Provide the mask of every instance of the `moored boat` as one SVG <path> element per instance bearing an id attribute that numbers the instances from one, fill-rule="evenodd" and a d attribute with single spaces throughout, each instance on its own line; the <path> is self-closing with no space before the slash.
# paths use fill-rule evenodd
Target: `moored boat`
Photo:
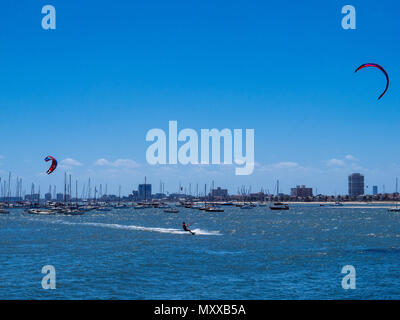
<path id="1" fill-rule="evenodd" d="M 179 210 L 177 209 L 172 208 L 169 208 L 162 210 L 166 213 L 179 213 Z"/>
<path id="2" fill-rule="evenodd" d="M 47 215 L 52 215 L 56 213 L 52 210 L 43 209 L 39 209 L 33 208 L 35 209 L 27 209 L 26 212 L 30 214 Z"/>
<path id="3" fill-rule="evenodd" d="M 204 210 L 207 212 L 224 212 L 224 209 L 216 207 L 209 207 Z"/>
<path id="4" fill-rule="evenodd" d="M 107 207 L 100 207 L 95 210 L 97 211 L 106 212 L 111 211 L 111 208 Z"/>
<path id="5" fill-rule="evenodd" d="M 270 210 L 289 210 L 289 208 L 288 204 L 285 204 L 280 202 L 276 202 L 268 208 L 270 208 Z"/>

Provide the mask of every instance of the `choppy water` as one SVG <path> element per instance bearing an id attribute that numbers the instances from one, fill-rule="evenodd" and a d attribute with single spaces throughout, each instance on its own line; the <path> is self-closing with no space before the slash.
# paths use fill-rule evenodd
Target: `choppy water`
<path id="1" fill-rule="evenodd" d="M 101 213 L 91 212 L 81 216 L 42 216 L 22 215 L 20 210 L 15 210 L 9 215 L 0 215 L 0 299 L 400 299 L 400 214 L 389 213 L 384 206 L 368 207 L 326 207 L 298 205 L 292 207 L 290 211 L 275 212 L 265 208 L 250 210 L 228 207 L 224 213 L 211 213 L 190 209 L 180 208 L 180 213 L 173 214 L 154 209 L 137 210 L 125 209 Z M 57 289 L 44 291 L 41 286 L 43 265 L 53 265 L 56 270 Z M 356 290 L 344 290 L 341 285 L 342 277 L 341 270 L 344 265 L 353 265 L 356 269 Z M 191 223 L 196 237 L 181 231 L 182 220 Z"/>

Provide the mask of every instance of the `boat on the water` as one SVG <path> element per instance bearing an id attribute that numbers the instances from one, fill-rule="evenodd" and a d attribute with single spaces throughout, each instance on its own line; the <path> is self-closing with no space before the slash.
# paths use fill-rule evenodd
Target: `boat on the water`
<path id="1" fill-rule="evenodd" d="M 388 212 L 400 212 L 400 207 L 399 209 L 398 204 L 396 201 L 396 207 L 392 208 L 390 208 L 389 207 Z"/>
<path id="2" fill-rule="evenodd" d="M 163 212 L 168 213 L 179 213 L 179 210 L 174 208 L 168 208 L 163 210 L 165 211 Z"/>
<path id="3" fill-rule="evenodd" d="M 100 207 L 96 209 L 96 211 L 107 212 L 113 210 L 111 208 L 107 207 Z"/>
<path id="4" fill-rule="evenodd" d="M 232 202 L 222 202 L 221 205 L 228 206 L 232 206 L 235 204 Z"/>
<path id="5" fill-rule="evenodd" d="M 270 210 L 289 210 L 289 205 L 287 204 L 285 204 L 281 202 L 276 202 L 268 208 L 270 208 Z"/>
<path id="6" fill-rule="evenodd" d="M 4 209 L 0 208 L 0 214 L 9 214 L 10 212 Z"/>
<path id="7" fill-rule="evenodd" d="M 52 215 L 56 213 L 52 210 L 43 209 L 39 209 L 33 208 L 35 209 L 27 209 L 26 212 L 30 214 L 47 215 Z"/>
<path id="8" fill-rule="evenodd" d="M 157 207 L 157 208 L 162 209 L 167 209 L 170 207 L 168 205 L 164 204 L 159 204 Z"/>
<path id="9" fill-rule="evenodd" d="M 224 209 L 216 207 L 209 207 L 204 210 L 207 212 L 224 212 Z"/>

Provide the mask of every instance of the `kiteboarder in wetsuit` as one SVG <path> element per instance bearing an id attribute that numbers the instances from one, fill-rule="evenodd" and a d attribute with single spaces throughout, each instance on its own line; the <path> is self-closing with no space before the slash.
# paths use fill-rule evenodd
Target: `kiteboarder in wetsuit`
<path id="1" fill-rule="evenodd" d="M 182 226 L 184 231 L 189 232 L 193 235 L 195 234 L 195 233 L 191 231 L 188 227 L 184 221 L 182 224 Z"/>

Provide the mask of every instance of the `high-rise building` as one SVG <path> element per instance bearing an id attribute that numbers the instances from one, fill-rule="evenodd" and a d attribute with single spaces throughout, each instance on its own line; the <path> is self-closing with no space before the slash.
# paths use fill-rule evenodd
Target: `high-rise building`
<path id="1" fill-rule="evenodd" d="M 312 188 L 306 188 L 305 184 L 300 186 L 296 186 L 296 188 L 291 188 L 291 196 L 298 197 L 312 197 L 313 195 L 313 193 Z"/>
<path id="2" fill-rule="evenodd" d="M 373 195 L 377 195 L 378 193 L 378 186 L 373 186 Z"/>
<path id="3" fill-rule="evenodd" d="M 364 177 L 362 174 L 358 173 L 354 173 L 348 176 L 348 190 L 349 196 L 354 197 L 365 194 L 364 193 Z"/>
<path id="4" fill-rule="evenodd" d="M 30 195 L 25 195 L 25 200 L 28 201 L 35 201 L 39 202 L 40 200 L 40 194 L 28 194 Z"/>
<path id="5" fill-rule="evenodd" d="M 220 198 L 227 198 L 228 196 L 228 190 L 226 189 L 222 189 L 219 187 L 216 189 L 212 189 L 211 192 L 211 197 L 215 198 L 219 197 Z"/>
<path id="6" fill-rule="evenodd" d="M 57 193 L 56 198 L 57 201 L 59 202 L 63 202 L 64 200 L 64 194 L 60 193 Z"/>
<path id="7" fill-rule="evenodd" d="M 152 185 L 150 184 L 139 184 L 138 191 L 138 199 L 141 200 L 149 200 L 151 199 L 152 189 Z"/>

